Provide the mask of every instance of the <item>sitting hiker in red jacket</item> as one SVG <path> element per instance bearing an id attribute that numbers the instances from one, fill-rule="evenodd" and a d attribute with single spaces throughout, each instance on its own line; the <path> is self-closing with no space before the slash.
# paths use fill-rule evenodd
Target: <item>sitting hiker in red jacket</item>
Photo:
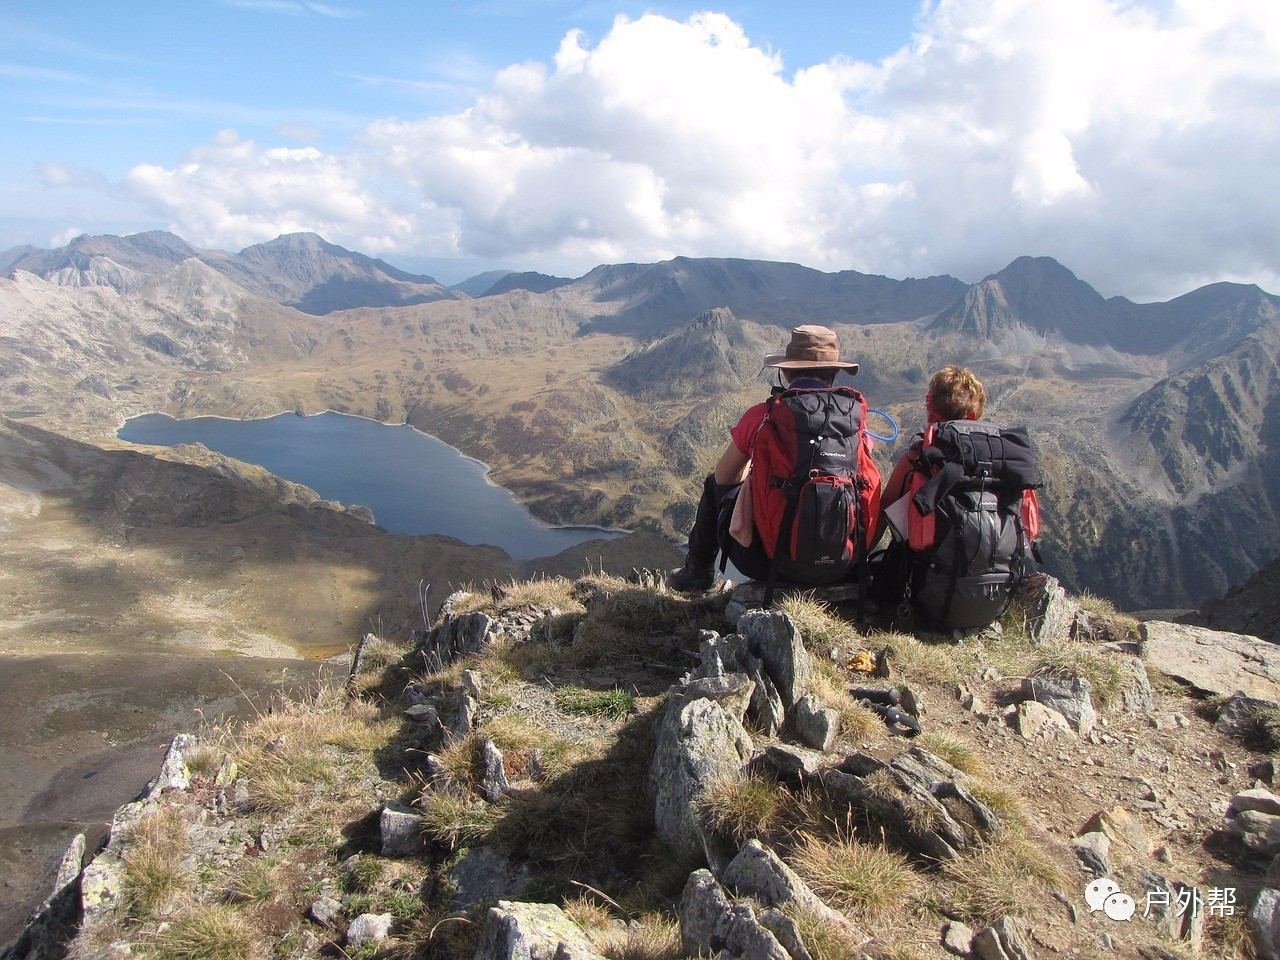
<path id="1" fill-rule="evenodd" d="M 716 556 L 723 554 L 743 575 L 764 580 L 773 574 L 808 583 L 827 583 L 847 576 L 854 562 L 861 559 L 878 519 L 880 477 L 869 455 L 870 441 L 862 427 L 867 407 L 857 390 L 832 385 L 839 370 L 855 375 L 859 364 L 841 359 L 836 333 L 823 326 L 804 325 L 794 329 L 785 353 L 766 357 L 763 366 L 779 369 L 786 382 L 767 401 L 751 406 L 730 431 L 731 440 L 704 483 L 683 567 L 670 573 L 669 584 L 679 590 L 704 590 L 714 584 Z"/>

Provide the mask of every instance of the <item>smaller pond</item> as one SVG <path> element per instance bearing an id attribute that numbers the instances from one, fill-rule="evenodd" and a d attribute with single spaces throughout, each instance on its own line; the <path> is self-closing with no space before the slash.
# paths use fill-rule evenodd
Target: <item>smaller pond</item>
<path id="1" fill-rule="evenodd" d="M 262 420 L 238 420 L 208 417 L 180 421 L 163 414 L 148 414 L 128 420 L 116 436 L 131 443 L 166 446 L 197 442 L 218 453 L 261 466 L 280 477 L 306 485 L 328 500 L 369 506 L 379 525 L 390 531 L 409 534 L 444 534 L 472 544 L 498 545 L 517 561 L 552 555 L 588 539 L 613 538 L 624 534 L 595 527 L 550 527 L 538 522 L 506 489 L 489 482 L 487 465 L 467 457 L 443 442 L 403 424 L 394 426 L 332 412 L 305 417 L 290 413 Z"/>

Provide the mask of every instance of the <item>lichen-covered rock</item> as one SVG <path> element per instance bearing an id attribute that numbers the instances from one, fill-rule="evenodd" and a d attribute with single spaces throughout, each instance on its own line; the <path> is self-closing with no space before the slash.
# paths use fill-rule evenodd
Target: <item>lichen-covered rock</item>
<path id="1" fill-rule="evenodd" d="M 902 843 L 921 854 L 939 861 L 954 860 L 964 852 L 1001 838 L 1004 828 L 998 816 L 967 790 L 972 778 L 917 746 L 886 763 L 867 754 L 851 754 L 837 768 L 823 772 L 821 782 L 829 790 L 872 814 L 885 828 L 894 832 Z"/>
<path id="2" fill-rule="evenodd" d="M 792 721 L 796 734 L 807 746 L 824 752 L 830 750 L 835 741 L 839 727 L 839 714 L 810 693 L 802 697 L 798 700 L 792 713 Z"/>
<path id="3" fill-rule="evenodd" d="M 110 921 L 121 901 L 124 890 L 124 862 L 120 854 L 139 820 L 157 808 L 155 800 L 141 800 L 122 806 L 116 811 L 108 836 L 108 844 L 85 868 L 81 878 L 81 893 L 82 929 L 90 931 Z"/>
<path id="4" fill-rule="evenodd" d="M 312 903 L 308 910 L 308 914 L 314 922 L 327 929 L 336 929 L 338 920 L 342 915 L 343 907 L 340 901 L 330 895 L 324 895 Z"/>
<path id="5" fill-rule="evenodd" d="M 480 653 L 490 644 L 496 625 L 495 620 L 483 612 L 471 612 L 458 615 L 445 614 L 439 627 L 432 633 L 431 644 L 443 663 L 447 663 L 460 658 Z"/>
<path id="6" fill-rule="evenodd" d="M 74 935 L 80 909 L 80 890 L 79 885 L 86 842 L 84 834 L 76 834 L 61 859 L 51 893 L 28 920 L 26 925 L 16 939 L 0 952 L 1 960 L 45 960 L 65 955 L 65 945 Z"/>
<path id="7" fill-rule="evenodd" d="M 1051 737 L 1061 734 L 1074 737 L 1074 732 L 1067 720 L 1063 715 L 1033 700 L 1020 702 L 1013 715 L 1013 724 L 1018 733 L 1026 739 L 1033 739 Z"/>
<path id="8" fill-rule="evenodd" d="M 1022 686 L 1024 697 L 1035 701 L 1061 714 L 1068 722 L 1073 730 L 1082 736 L 1087 736 L 1092 730 L 1096 722 L 1096 713 L 1090 697 L 1091 684 L 1083 677 L 1051 675 L 1024 678 Z"/>
<path id="9" fill-rule="evenodd" d="M 1079 863 L 1096 878 L 1109 877 L 1113 868 L 1110 860 L 1111 840 L 1103 831 L 1093 831 L 1083 834 L 1074 839 L 1070 845 Z"/>
<path id="10" fill-rule="evenodd" d="M 772 771 L 779 780 L 792 784 L 798 784 L 814 776 L 831 763 L 831 758 L 823 753 L 794 745 L 793 744 L 769 744 L 759 762 Z"/>
<path id="11" fill-rule="evenodd" d="M 486 738 L 481 745 L 483 772 L 479 785 L 480 792 L 489 803 L 497 803 L 511 787 L 505 773 L 503 753 L 491 739 Z"/>
<path id="12" fill-rule="evenodd" d="M 786 951 L 792 960 L 814 960 L 803 942 L 799 928 L 795 921 L 778 908 L 769 908 L 760 912 L 757 918 L 760 924 L 770 931 Z"/>
<path id="13" fill-rule="evenodd" d="M 708 831 L 704 829 L 698 801 L 711 783 L 723 779 L 741 779 L 753 749 L 751 739 L 739 723 L 726 715 L 717 703 L 706 698 L 687 702 L 671 701 L 660 727 L 657 745 L 648 780 L 649 791 L 655 802 L 655 825 L 659 838 L 677 854 L 705 855 Z"/>
<path id="14" fill-rule="evenodd" d="M 1158 670 L 1207 693 L 1226 697 L 1239 690 L 1248 697 L 1280 702 L 1280 650 L 1253 637 L 1187 625 L 1156 621 L 1150 621 L 1140 624 L 1142 657 Z"/>
<path id="15" fill-rule="evenodd" d="M 166 790 L 187 790 L 190 786 L 190 772 L 184 759 L 196 745 L 196 738 L 187 734 L 179 734 L 172 741 L 156 778 L 147 789 L 145 797 L 149 799 L 158 797 Z"/>
<path id="16" fill-rule="evenodd" d="M 995 924 L 980 931 L 973 939 L 973 953 L 980 960 L 1035 960 L 1027 945 L 1027 932 L 1021 922 L 1009 917 L 1003 917 Z"/>
<path id="17" fill-rule="evenodd" d="M 1247 739 L 1254 731 L 1256 724 L 1255 718 L 1260 711 L 1280 712 L 1280 703 L 1255 697 L 1248 696 L 1242 691 L 1236 690 L 1221 707 L 1214 725 L 1217 730 L 1242 739 Z"/>
<path id="18" fill-rule="evenodd" d="M 346 933 L 346 941 L 349 946 L 358 947 L 370 943 L 376 943 L 385 940 L 389 935 L 393 917 L 389 914 L 361 914 L 354 919 L 349 926 Z"/>
<path id="19" fill-rule="evenodd" d="M 1122 805 L 1116 805 L 1110 808 L 1098 811 L 1091 816 L 1080 829 L 1079 836 L 1094 832 L 1103 832 L 1113 843 L 1122 845 L 1139 858 L 1146 858 L 1151 854 L 1153 847 L 1150 837 L 1140 821 Z"/>
<path id="20" fill-rule="evenodd" d="M 1146 667 L 1138 657 L 1124 656 L 1121 665 L 1124 678 L 1120 696 L 1120 704 L 1122 711 L 1130 713 L 1148 713 L 1154 709 L 1154 697 Z"/>
<path id="21" fill-rule="evenodd" d="M 387 803 L 379 817 L 380 847 L 382 855 L 390 857 L 400 857 L 412 855 L 420 850 L 421 842 L 420 832 L 421 820 L 417 812 Z"/>
<path id="22" fill-rule="evenodd" d="M 554 904 L 517 902 L 502 900 L 488 912 L 474 960 L 603 960 L 590 943 L 583 931 Z"/>
<path id="23" fill-rule="evenodd" d="M 745 719 L 757 685 L 744 673 L 728 673 L 718 676 L 704 677 L 691 680 L 680 687 L 673 688 L 670 695 L 674 699 L 688 701 L 699 699 L 709 699 L 717 702 L 728 716 L 740 723 Z"/>
<path id="24" fill-rule="evenodd" d="M 753 898 L 769 907 L 797 906 L 838 925 L 847 926 L 847 921 L 818 897 L 806 883 L 772 851 L 762 845 L 759 841 L 751 840 L 745 844 L 723 872 L 722 880 L 741 896 Z"/>
<path id="25" fill-rule="evenodd" d="M 1280 891 L 1265 887 L 1260 892 L 1248 915 L 1248 921 L 1257 955 L 1262 960 L 1280 960 Z"/>
<path id="26" fill-rule="evenodd" d="M 1228 812 L 1254 811 L 1271 815 L 1280 815 L 1280 797 L 1268 790 L 1261 788 L 1253 788 L 1235 794 L 1230 801 Z"/>
<path id="27" fill-rule="evenodd" d="M 784 708 L 789 711 L 809 689 L 813 672 L 812 659 L 804 647 L 800 633 L 792 619 L 786 613 L 767 611 L 750 611 L 738 620 L 737 630 L 746 639 L 750 652 L 762 660 L 769 676 L 776 686 Z"/>
<path id="28" fill-rule="evenodd" d="M 1087 629 L 1087 620 L 1079 605 L 1068 597 L 1056 578 L 1037 572 L 1023 579 L 1015 595 L 1015 600 L 1025 613 L 1027 633 L 1034 643 L 1049 646 L 1058 646 L 1078 637 L 1083 629 Z"/>
<path id="29" fill-rule="evenodd" d="M 531 876 L 528 867 L 522 864 L 517 866 L 501 852 L 490 846 L 476 846 L 468 849 L 452 866 L 448 874 L 453 890 L 452 903 L 455 908 L 464 908 L 481 902 L 522 897 L 527 893 L 531 883 Z"/>
<path id="30" fill-rule="evenodd" d="M 781 731 L 785 718 L 785 710 L 775 682 L 767 673 L 764 662 L 750 651 L 746 638 L 738 634 L 723 636 L 705 630 L 700 643 L 700 666 L 689 679 L 690 683 L 702 678 L 719 678 L 738 673 L 746 676 L 753 685 L 749 697 L 747 714 L 758 729 L 767 736 L 775 736 Z"/>
<path id="31" fill-rule="evenodd" d="M 478 701 L 463 691 L 456 691 L 449 701 L 443 725 L 443 743 L 447 746 L 456 745 L 466 738 L 475 727 L 479 709 Z"/>
<path id="32" fill-rule="evenodd" d="M 683 952 L 689 956 L 710 956 L 718 953 L 747 960 L 791 960 L 790 956 L 774 934 L 758 920 L 750 904 L 731 901 L 709 871 L 703 869 L 691 874 L 682 893 L 680 908 L 680 927 Z"/>
<path id="33" fill-rule="evenodd" d="M 968 957 L 973 951 L 974 931 L 964 923 L 957 921 L 953 921 L 946 924 L 943 929 L 941 941 L 942 945 L 947 952 L 957 956 Z"/>

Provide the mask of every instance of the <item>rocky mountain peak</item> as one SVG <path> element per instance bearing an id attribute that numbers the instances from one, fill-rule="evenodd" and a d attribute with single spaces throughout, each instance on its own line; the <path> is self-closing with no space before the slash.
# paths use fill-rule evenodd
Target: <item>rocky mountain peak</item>
<path id="1" fill-rule="evenodd" d="M 717 307 L 700 313 L 679 330 L 624 358 L 609 370 L 606 379 L 627 392 L 643 397 L 656 393 L 711 394 L 738 387 L 756 376 L 759 370 L 760 358 L 772 348 L 772 344 L 750 330 L 729 308 Z"/>
<path id="2" fill-rule="evenodd" d="M 982 339 L 998 342 L 1012 331 L 1023 328 L 1041 336 L 1058 334 L 1068 341 L 1079 343 L 1107 343 L 1108 303 L 1091 287 L 1052 258 L 1024 256 L 970 288 L 957 303 L 945 311 L 931 324 L 930 329 L 949 330 Z"/>

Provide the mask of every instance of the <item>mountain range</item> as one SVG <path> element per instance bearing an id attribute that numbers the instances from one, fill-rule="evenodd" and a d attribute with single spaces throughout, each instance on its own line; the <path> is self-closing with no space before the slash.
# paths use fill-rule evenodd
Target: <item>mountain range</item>
<path id="1" fill-rule="evenodd" d="M 24 248 L 0 255 L 6 274 L 21 270 L 62 286 L 108 286 L 124 294 L 139 288 L 166 270 L 193 258 L 201 261 L 250 292 L 315 316 L 360 306 L 399 306 L 459 298 L 459 292 L 444 287 L 431 277 L 407 273 L 379 260 L 332 245 L 315 234 L 292 234 L 246 248 L 237 253 L 197 249 L 171 233 L 154 231 L 125 237 L 107 236 L 79 236 L 64 247 L 49 251 Z"/>
<path id="2" fill-rule="evenodd" d="M 785 343 L 787 327 L 807 321 L 832 325 L 863 369 L 854 383 L 910 433 L 921 426 L 928 375 L 949 361 L 970 365 L 989 387 L 991 419 L 1028 424 L 1045 461 L 1046 561 L 1071 587 L 1107 595 L 1126 608 L 1189 606 L 1226 591 L 1276 555 L 1280 534 L 1280 373 L 1280 300 L 1254 286 L 1219 282 L 1161 304 L 1103 297 L 1051 257 L 1022 257 L 973 285 L 948 276 L 900 280 L 848 271 L 828 273 L 789 263 L 680 257 L 660 263 L 602 265 L 576 280 L 512 273 L 453 290 L 304 233 L 231 253 L 196 249 L 169 233 L 80 238 L 56 251 L 21 249 L 0 255 L 0 406 L 78 438 L 108 442 L 121 419 L 144 411 L 235 416 L 331 409 L 413 424 L 492 464 L 495 476 L 549 521 L 619 524 L 679 536 L 687 529 L 694 493 L 739 412 L 763 394 L 759 357 Z M 901 442 L 879 448 L 886 464 L 904 448 Z"/>

